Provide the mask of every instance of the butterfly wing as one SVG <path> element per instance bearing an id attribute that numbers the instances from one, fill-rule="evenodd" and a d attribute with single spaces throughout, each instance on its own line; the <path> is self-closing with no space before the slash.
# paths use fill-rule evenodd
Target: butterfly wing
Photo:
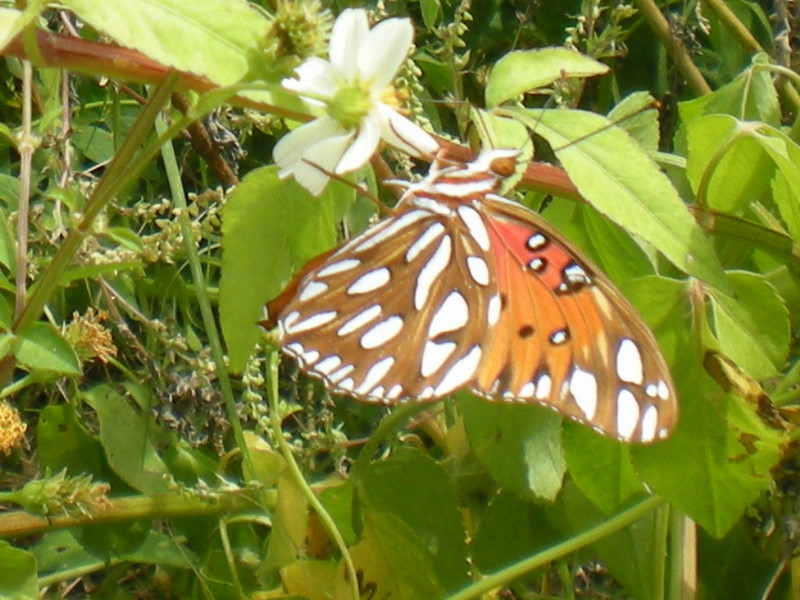
<path id="1" fill-rule="evenodd" d="M 284 350 L 297 359 L 302 369 L 321 379 L 331 391 L 370 401 L 391 402 L 409 399 L 432 400 L 442 397 L 472 380 L 481 360 L 485 316 L 489 302 L 484 289 L 476 284 L 469 270 L 479 268 L 471 257 L 482 252 L 469 237 L 458 231 L 456 222 L 435 212 L 413 208 L 373 225 L 307 272 L 277 318 Z M 479 277 L 488 284 L 490 275 L 484 259 Z"/>
<path id="2" fill-rule="evenodd" d="M 538 215 L 501 197 L 491 196 L 484 200 L 484 222 L 490 237 L 497 288 L 501 294 L 502 311 L 485 347 L 485 356 L 473 389 L 486 397 L 538 402 L 550 406 L 567 416 L 589 424 L 601 432 L 627 441 L 650 442 L 667 436 L 677 421 L 677 402 L 669 372 L 652 334 L 633 308 L 617 289 Z"/>

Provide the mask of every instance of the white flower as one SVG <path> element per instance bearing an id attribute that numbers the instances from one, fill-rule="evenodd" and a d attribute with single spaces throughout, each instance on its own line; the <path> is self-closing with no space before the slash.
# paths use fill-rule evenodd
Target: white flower
<path id="1" fill-rule="evenodd" d="M 330 39 L 329 62 L 313 56 L 296 69 L 297 79 L 287 79 L 282 82 L 285 87 L 296 92 L 310 103 L 326 107 L 326 115 L 301 126 L 280 140 L 272 153 L 283 178 L 291 175 L 314 195 L 320 194 L 329 180 L 331 174 L 344 174 L 360 168 L 371 158 L 381 140 L 411 155 L 422 156 L 434 154 L 439 147 L 435 139 L 383 100 L 393 91 L 391 85 L 411 46 L 414 31 L 408 19 L 388 19 L 369 29 L 366 13 L 360 9 L 348 9 L 341 14 L 334 24 Z"/>

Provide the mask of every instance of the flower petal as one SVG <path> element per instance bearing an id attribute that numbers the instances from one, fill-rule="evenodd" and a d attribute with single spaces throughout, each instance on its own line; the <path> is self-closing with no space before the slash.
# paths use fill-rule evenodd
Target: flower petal
<path id="1" fill-rule="evenodd" d="M 313 146 L 303 155 L 303 159 L 296 164 L 294 174 L 296 181 L 316 197 L 324 190 L 330 178 L 330 175 L 334 170 L 341 157 L 351 143 L 354 132 L 348 132 L 344 134 L 323 140 Z"/>
<path id="2" fill-rule="evenodd" d="M 297 164 L 301 162 L 304 155 L 307 151 L 322 140 L 328 138 L 342 135 L 345 131 L 338 121 L 325 116 L 303 125 L 281 138 L 276 145 L 273 151 L 273 158 L 281 170 L 279 176 L 285 177 L 293 173 Z"/>
<path id="3" fill-rule="evenodd" d="M 385 104 L 377 102 L 374 113 L 378 116 L 374 117 L 381 127 L 381 138 L 390 145 L 412 156 L 421 157 L 432 155 L 436 153 L 440 146 L 436 139 L 417 125 Z"/>
<path id="4" fill-rule="evenodd" d="M 358 71 L 358 57 L 361 53 L 363 44 L 369 32 L 369 26 L 366 12 L 362 9 L 347 9 L 340 14 L 333 26 L 330 38 L 329 51 L 330 62 L 348 81 L 352 81 L 356 78 Z"/>
<path id="5" fill-rule="evenodd" d="M 357 57 L 358 65 L 358 71 L 362 80 L 370 82 L 372 89 L 380 94 L 391 84 L 409 52 L 413 38 L 413 27 L 408 19 L 393 18 L 378 23 L 368 34 L 361 47 Z"/>
<path id="6" fill-rule="evenodd" d="M 335 169 L 335 174 L 343 174 L 356 170 L 368 162 L 377 148 L 380 140 L 380 125 L 377 119 L 367 117 L 362 123 L 357 136 L 355 140 L 341 158 Z"/>
<path id="7" fill-rule="evenodd" d="M 282 84 L 285 88 L 298 93 L 327 98 L 332 98 L 337 90 L 341 76 L 330 63 L 317 57 L 310 57 L 295 69 L 296 78 L 287 78 L 282 80 Z"/>

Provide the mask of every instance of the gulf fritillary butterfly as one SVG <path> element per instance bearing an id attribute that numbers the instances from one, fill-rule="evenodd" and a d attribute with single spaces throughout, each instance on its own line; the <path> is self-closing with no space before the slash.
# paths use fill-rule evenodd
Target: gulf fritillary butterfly
<path id="1" fill-rule="evenodd" d="M 310 262 L 281 296 L 268 303 L 267 310 L 278 327 L 283 351 L 296 359 L 303 371 L 322 380 L 330 391 L 366 401 L 393 403 L 411 400 L 432 401 L 464 388 L 488 399 L 538 403 L 592 427 L 599 432 L 629 442 L 647 443 L 668 437 L 677 419 L 677 401 L 671 377 L 652 334 L 623 295 L 556 231 L 533 212 L 497 194 L 503 174 L 502 163 L 517 157 L 517 150 L 486 150 L 472 163 L 460 164 L 438 157 L 425 179 L 408 185 L 392 216 L 375 224 L 339 248 Z"/>

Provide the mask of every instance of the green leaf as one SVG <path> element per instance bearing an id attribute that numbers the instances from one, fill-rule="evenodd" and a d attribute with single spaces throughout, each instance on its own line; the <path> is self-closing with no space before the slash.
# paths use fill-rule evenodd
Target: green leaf
<path id="1" fill-rule="evenodd" d="M 493 498 L 480 520 L 480 525 L 471 542 L 472 561 L 479 571 L 485 574 L 495 572 L 560 541 L 562 537 L 554 531 L 544 517 L 543 513 L 530 502 L 524 500 L 514 493 L 502 491 Z"/>
<path id="2" fill-rule="evenodd" d="M 647 151 L 653 153 L 660 149 L 660 131 L 659 116 L 656 99 L 648 92 L 634 92 L 623 99 L 606 115 L 610 121 L 615 123 L 629 134 Z"/>
<path id="3" fill-rule="evenodd" d="M 299 599 L 308 600 L 331 600 L 345 597 L 336 591 L 343 588 L 347 589 L 349 594 L 349 588 L 344 588 L 344 581 L 335 562 L 327 561 L 316 561 L 315 560 L 298 560 L 288 565 L 281 570 L 281 581 L 287 593 Z"/>
<path id="4" fill-rule="evenodd" d="M 492 107 L 517 98 L 523 93 L 544 87 L 558 80 L 573 77 L 588 77 L 607 73 L 609 69 L 607 65 L 573 51 L 562 48 L 552 47 L 533 50 L 514 51 L 507 54 L 496 63 L 490 74 L 485 94 L 487 106 Z"/>
<path id="5" fill-rule="evenodd" d="M 509 405 L 493 403 L 466 394 L 459 395 L 459 411 L 463 414 L 466 431 L 472 449 L 494 479 L 504 487 L 526 498 L 554 499 L 560 489 L 566 466 L 561 445 L 561 418 L 556 414 L 536 405 Z"/>
<path id="6" fill-rule="evenodd" d="M 40 413 L 36 428 L 37 457 L 42 470 L 49 469 L 53 473 L 57 473 L 66 468 L 70 475 L 91 474 L 96 477 L 102 473 L 102 447 L 84 428 L 77 419 L 74 408 L 67 404 L 45 406 Z"/>
<path id="7" fill-rule="evenodd" d="M 800 146 L 781 131 L 761 124 L 754 133 L 754 137 L 761 145 L 764 150 L 774 162 L 778 169 L 773 184 L 775 202 L 784 221 L 795 242 L 800 242 L 800 205 L 797 200 L 800 195 Z"/>
<path id="8" fill-rule="evenodd" d="M 724 115 L 713 115 L 698 119 L 687 126 L 688 146 L 687 175 L 695 192 L 700 193 L 699 201 L 723 212 L 738 212 L 769 188 L 775 166 L 754 135 L 755 131 L 752 125 Z"/>
<path id="9" fill-rule="evenodd" d="M 77 375 L 81 373 L 80 363 L 72 347 L 51 324 L 43 322 L 37 322 L 20 332 L 17 337 L 17 344 L 14 354 L 20 363 L 32 371 L 47 371 L 60 374 L 71 375 Z"/>
<path id="10" fill-rule="evenodd" d="M 732 116 L 745 121 L 759 121 L 778 126 L 781 121 L 781 112 L 777 92 L 769 70 L 751 67 L 744 71 L 737 78 L 713 92 L 690 101 L 680 103 L 678 107 L 681 121 L 686 125 L 705 115 L 723 114 Z M 763 56 L 756 55 L 752 61 L 756 64 L 763 62 Z"/>
<path id="11" fill-rule="evenodd" d="M 729 272 L 728 278 L 735 291 L 735 298 L 710 289 L 709 294 L 715 331 L 722 351 L 753 378 L 760 379 L 774 375 L 783 366 L 789 347 L 790 335 L 789 311 L 775 289 L 763 276 L 746 272 Z"/>
<path id="12" fill-rule="evenodd" d="M 5 541 L 0 541 L 0 599 L 5 600 L 38 600 L 40 596 L 37 583 L 37 567 L 35 558 L 28 552 L 13 547 Z"/>
<path id="13" fill-rule="evenodd" d="M 231 371 L 241 371 L 260 334 L 257 322 L 263 319 L 264 304 L 277 295 L 293 274 L 310 258 L 331 248 L 336 242 L 336 221 L 343 203 L 342 196 L 352 197 L 352 190 L 343 193 L 342 186 L 331 185 L 321 199 L 314 198 L 292 181 L 280 181 L 274 165 L 250 172 L 230 195 L 223 212 L 223 257 L 220 290 L 221 325 L 229 352 Z"/>
<path id="14" fill-rule="evenodd" d="M 78 17 L 124 46 L 137 50 L 166 66 L 205 77 L 221 86 L 231 85 L 240 81 L 250 71 L 251 63 L 267 39 L 269 23 L 265 15 L 243 0 L 148 0 L 144 2 L 131 2 L 127 0 L 66 0 L 63 5 L 76 13 Z"/>
<path id="15" fill-rule="evenodd" d="M 447 594 L 436 576 L 430 557 L 430 549 L 418 537 L 413 529 L 394 515 L 366 509 L 363 513 L 363 537 L 351 550 L 351 556 L 358 572 L 364 574 L 359 586 L 366 597 L 383 598 L 391 598 L 397 600 L 414 600 L 440 598 L 445 598 Z"/>
<path id="16" fill-rule="evenodd" d="M 83 393 L 84 400 L 97 412 L 100 429 L 100 441 L 104 449 L 109 464 L 116 474 L 129 485 L 146 494 L 166 493 L 171 488 L 172 478 L 150 439 L 150 431 L 154 427 L 151 416 L 137 404 L 122 396 L 109 384 L 100 384 Z"/>
<path id="17" fill-rule="evenodd" d="M 643 486 L 633 468 L 630 457 L 630 447 L 596 433 L 587 427 L 569 422 L 564 425 L 563 443 L 565 456 L 571 477 L 582 493 L 606 515 L 610 515 L 623 507 L 632 496 L 643 491 Z"/>
<path id="18" fill-rule="evenodd" d="M 663 515 L 660 511 L 654 511 L 627 527 L 592 544 L 591 548 L 608 568 L 615 579 L 620 582 L 631 597 L 643 600 L 662 597 L 665 556 L 663 550 L 666 546 L 667 527 L 662 523 Z M 568 482 L 555 505 L 546 509 L 551 523 L 564 534 L 573 535 L 583 532 L 603 522 L 607 516 L 598 511 L 578 490 L 572 482 Z"/>
<path id="19" fill-rule="evenodd" d="M 456 591 L 468 583 L 466 535 L 458 510 L 455 486 L 440 465 L 430 458 L 413 449 L 403 449 L 387 460 L 371 463 L 358 482 L 359 497 L 364 511 L 393 516 L 407 525 L 415 538 L 425 550 L 425 561 L 429 562 L 439 582 L 450 592 Z"/>
<path id="20" fill-rule="evenodd" d="M 582 111 L 570 110 L 547 110 L 503 109 L 503 114 L 515 116 L 549 143 L 583 197 L 599 211 L 636 236 L 651 244 L 679 268 L 725 291 L 730 290 L 713 247 L 667 178 L 637 143 L 625 132 L 603 117 Z"/>
<path id="21" fill-rule="evenodd" d="M 676 381 L 681 410 L 679 425 L 669 440 L 648 446 L 631 447 L 631 452 L 634 466 L 653 491 L 668 500 L 695 521 L 714 537 L 724 536 L 745 511 L 772 482 L 770 471 L 782 456 L 783 435 L 767 428 L 754 413 L 754 408 L 741 399 L 723 392 L 703 370 L 699 359 L 686 350 L 675 372 L 681 375 Z M 736 424 L 735 428 L 726 421 L 726 414 Z M 742 412 L 750 412 L 750 418 L 743 417 Z"/>
<path id="22" fill-rule="evenodd" d="M 308 502 L 302 490 L 293 476 L 287 470 L 279 476 L 277 500 L 272 515 L 272 531 L 267 544 L 266 555 L 259 568 L 259 572 L 262 577 L 273 578 L 277 572 L 293 562 L 297 558 L 298 550 L 304 548 L 309 519 L 308 508 Z"/>
<path id="23" fill-rule="evenodd" d="M 777 563 L 754 545 L 753 531 L 740 521 L 723 539 L 715 539 L 700 531 L 698 537 L 698 545 L 699 597 L 708 598 L 763 598 L 765 583 L 775 574 Z"/>

